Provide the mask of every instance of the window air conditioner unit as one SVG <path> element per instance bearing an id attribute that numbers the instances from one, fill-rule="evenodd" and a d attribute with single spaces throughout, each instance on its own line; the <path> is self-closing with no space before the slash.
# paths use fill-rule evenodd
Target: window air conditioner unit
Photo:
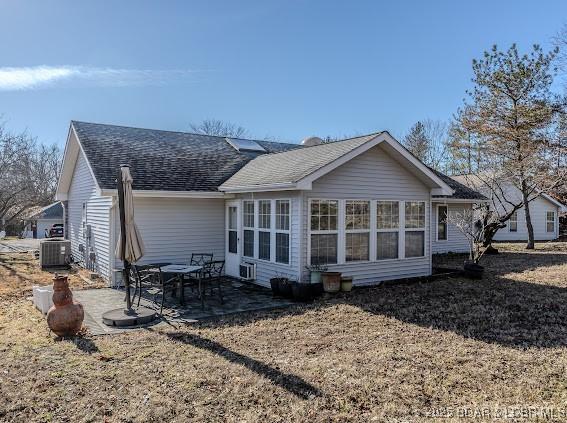
<path id="1" fill-rule="evenodd" d="M 69 260 L 71 255 L 71 245 L 69 240 L 53 239 L 47 239 L 40 240 L 40 254 L 39 259 L 41 268 L 52 267 L 65 267 L 69 264 Z"/>
<path id="2" fill-rule="evenodd" d="M 256 263 L 251 263 L 245 262 L 240 264 L 240 271 L 239 269 L 240 278 L 244 280 L 255 280 L 256 278 Z"/>

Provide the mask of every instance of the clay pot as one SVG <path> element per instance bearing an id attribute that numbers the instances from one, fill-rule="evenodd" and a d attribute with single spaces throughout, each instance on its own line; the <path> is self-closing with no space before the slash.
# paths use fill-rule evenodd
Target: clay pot
<path id="1" fill-rule="evenodd" d="M 56 334 L 60 336 L 70 336 L 75 335 L 80 331 L 84 317 L 84 313 L 83 306 L 78 302 L 73 300 L 71 290 L 70 290 L 67 276 L 63 275 L 56 275 L 53 279 L 53 301 L 54 305 L 50 308 L 47 314 L 47 322 L 50 329 Z"/>
<path id="2" fill-rule="evenodd" d="M 341 283 L 341 272 L 324 272 L 322 275 L 322 279 L 323 283 L 324 291 L 328 293 L 335 293 L 340 291 Z"/>

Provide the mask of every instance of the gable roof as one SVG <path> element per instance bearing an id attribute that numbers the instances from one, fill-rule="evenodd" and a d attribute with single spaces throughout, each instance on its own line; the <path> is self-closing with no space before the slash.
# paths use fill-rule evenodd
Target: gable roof
<path id="1" fill-rule="evenodd" d="M 379 144 L 394 158 L 431 188 L 433 193 L 444 198 L 465 199 L 483 199 L 482 195 L 442 174 L 429 168 L 412 155 L 387 132 L 381 132 L 310 147 L 294 144 L 255 140 L 267 152 L 239 151 L 230 145 L 224 137 L 102 124 L 72 121 L 65 151 L 63 166 L 58 185 L 57 199 L 66 199 L 76 161 L 80 152 L 85 155 L 88 167 L 97 186 L 99 194 L 110 195 L 116 191 L 116 175 L 121 164 L 128 163 L 134 180 L 133 187 L 135 195 L 159 196 L 165 193 L 169 196 L 222 196 L 223 192 L 237 192 L 245 186 L 246 190 L 287 189 L 309 189 L 311 182 L 345 162 Z"/>
<path id="2" fill-rule="evenodd" d="M 454 194 L 450 197 L 456 199 L 476 200 L 480 200 L 485 201 L 489 199 L 479 192 L 460 182 L 453 177 L 450 177 L 442 173 L 432 169 L 430 169 L 434 172 L 450 186 L 454 190 Z M 433 196 L 436 198 L 442 198 L 442 196 Z"/>
<path id="3" fill-rule="evenodd" d="M 75 133 L 91 167 L 94 176 L 101 190 L 116 190 L 116 175 L 121 164 L 130 164 L 134 190 L 182 191 L 217 191 L 218 186 L 259 154 L 252 152 L 238 152 L 222 137 L 188 133 L 167 131 L 72 121 L 71 128 Z M 270 154 L 300 147 L 296 144 L 288 144 L 258 140 L 257 142 Z"/>
<path id="4" fill-rule="evenodd" d="M 35 212 L 29 219 L 63 219 L 63 207 L 62 202 L 58 201 L 42 208 Z"/>
<path id="5" fill-rule="evenodd" d="M 344 163 L 378 145 L 382 145 L 393 158 L 404 165 L 417 177 L 428 186 L 440 194 L 450 196 L 454 191 L 440 177 L 411 154 L 385 131 L 339 141 L 258 157 L 251 161 L 223 184 L 218 189 L 227 192 L 243 192 L 259 190 L 290 189 L 310 189 L 312 182 Z"/>

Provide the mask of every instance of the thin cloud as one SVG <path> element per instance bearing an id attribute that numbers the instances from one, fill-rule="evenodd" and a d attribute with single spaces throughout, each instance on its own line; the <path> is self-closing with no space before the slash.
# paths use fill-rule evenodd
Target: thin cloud
<path id="1" fill-rule="evenodd" d="M 83 85 L 106 86 L 117 86 L 115 87 L 138 85 L 161 85 L 186 79 L 194 72 L 185 70 L 148 70 L 101 68 L 94 68 L 75 66 L 37 66 L 35 67 L 0 67 L 0 91 L 6 91 L 29 90 L 70 83 Z"/>

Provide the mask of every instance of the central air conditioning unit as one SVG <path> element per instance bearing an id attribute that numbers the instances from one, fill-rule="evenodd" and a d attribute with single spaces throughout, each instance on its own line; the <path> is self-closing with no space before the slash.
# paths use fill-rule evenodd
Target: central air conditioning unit
<path id="1" fill-rule="evenodd" d="M 71 253 L 71 245 L 69 240 L 57 239 L 44 239 L 40 241 L 40 254 L 39 259 L 41 268 L 54 267 L 65 267 L 69 264 Z"/>
<path id="2" fill-rule="evenodd" d="M 256 278 L 256 264 L 254 263 L 245 262 L 240 264 L 239 273 L 241 279 L 244 280 L 255 280 Z"/>

